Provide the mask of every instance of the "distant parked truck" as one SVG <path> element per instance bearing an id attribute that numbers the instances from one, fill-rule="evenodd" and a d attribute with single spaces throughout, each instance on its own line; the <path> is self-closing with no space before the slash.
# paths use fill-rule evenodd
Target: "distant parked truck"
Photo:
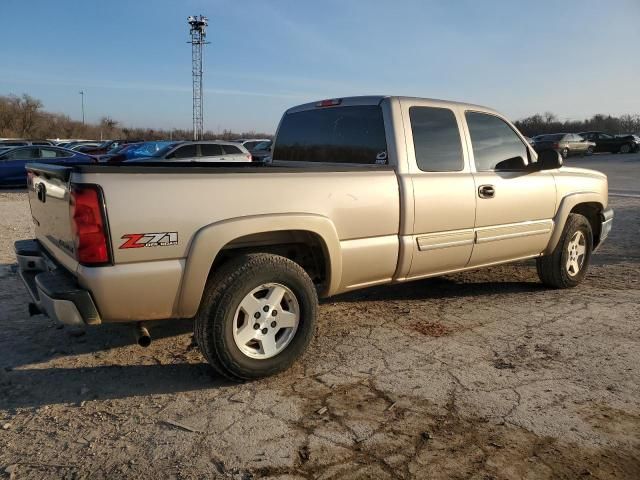
<path id="1" fill-rule="evenodd" d="M 593 131 L 589 132 L 584 132 L 580 134 L 585 138 L 595 143 L 595 151 L 598 152 L 623 153 L 631 153 L 640 151 L 640 138 L 634 135 L 615 136 L 602 132 Z"/>
<path id="2" fill-rule="evenodd" d="M 551 149 L 537 154 L 513 125 L 496 111 L 481 106 L 419 98 L 371 96 L 326 100 L 293 107 L 283 115 L 274 143 L 272 163 L 154 163 L 65 167 L 31 164 L 28 192 L 36 238 L 15 243 L 20 274 L 32 297 L 31 310 L 72 325 L 95 325 L 111 322 L 134 322 L 147 342 L 143 320 L 193 318 L 196 342 L 204 356 L 219 373 L 234 380 L 256 379 L 283 371 L 303 353 L 314 335 L 319 298 L 381 284 L 398 283 L 535 257 L 540 281 L 553 288 L 575 287 L 584 279 L 593 252 L 609 234 L 614 213 L 608 206 L 607 176 L 591 170 L 562 167 L 561 157 Z"/>

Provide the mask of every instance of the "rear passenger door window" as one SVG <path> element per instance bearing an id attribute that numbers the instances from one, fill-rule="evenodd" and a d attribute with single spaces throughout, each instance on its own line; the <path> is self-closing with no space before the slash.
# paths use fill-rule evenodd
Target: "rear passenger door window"
<path id="1" fill-rule="evenodd" d="M 225 154 L 230 155 L 236 154 L 240 154 L 242 153 L 240 149 L 236 146 L 230 145 L 222 145 Z"/>
<path id="2" fill-rule="evenodd" d="M 416 161 L 418 168 L 423 171 L 432 172 L 440 172 L 461 171 L 464 167 L 462 149 L 458 125 L 453 111 L 445 108 L 425 107 L 411 107 L 409 111 Z"/>
<path id="3" fill-rule="evenodd" d="M 214 157 L 223 155 L 223 151 L 220 144 L 200 144 L 201 154 L 202 157 Z"/>
<path id="4" fill-rule="evenodd" d="M 40 148 L 40 158 L 46 159 L 51 158 L 56 158 L 57 156 L 57 151 L 52 149 L 42 148 Z"/>
<path id="5" fill-rule="evenodd" d="M 170 158 L 175 158 L 179 159 L 197 157 L 196 145 L 187 145 L 178 148 L 171 156 Z"/>
<path id="6" fill-rule="evenodd" d="M 465 115 L 471 140 L 476 170 L 480 172 L 493 171 L 502 171 L 525 170 L 528 158 L 528 151 L 522 140 L 506 122 L 494 115 L 477 112 L 466 112 Z"/>

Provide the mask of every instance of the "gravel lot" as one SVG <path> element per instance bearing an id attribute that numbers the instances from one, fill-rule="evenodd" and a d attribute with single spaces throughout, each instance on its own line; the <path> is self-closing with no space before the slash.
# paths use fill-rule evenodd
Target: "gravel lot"
<path id="1" fill-rule="evenodd" d="M 634 189 L 640 184 L 640 155 L 597 155 L 582 163 L 612 172 L 610 189 L 629 196 L 612 196 L 611 203 L 616 212 L 613 233 L 594 258 L 590 273 L 582 285 L 569 291 L 549 291 L 540 285 L 531 262 L 400 285 L 370 289 L 328 300 L 321 305 L 318 335 L 304 359 L 284 375 L 250 384 L 228 384 L 215 376 L 191 343 L 190 322 L 157 323 L 151 330 L 155 342 L 147 350 L 133 345 L 131 330 L 121 326 L 104 326 L 80 332 L 58 327 L 42 315 L 31 318 L 25 313 L 28 296 L 13 270 L 12 241 L 32 235 L 27 196 L 21 191 L 0 192 L 0 474 L 10 478 L 322 478 L 534 478 L 640 478 L 640 197 Z M 581 158 L 568 163 L 579 166 Z"/>

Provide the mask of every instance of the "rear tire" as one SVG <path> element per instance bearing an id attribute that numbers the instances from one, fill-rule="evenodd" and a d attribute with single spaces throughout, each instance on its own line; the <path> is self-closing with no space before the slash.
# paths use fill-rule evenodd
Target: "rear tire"
<path id="1" fill-rule="evenodd" d="M 632 149 L 630 144 L 624 144 L 620 147 L 619 152 L 625 154 L 630 153 Z"/>
<path id="2" fill-rule="evenodd" d="M 586 152 L 586 155 L 589 156 L 593 155 L 594 151 L 594 147 L 590 146 L 589 146 Z"/>
<path id="3" fill-rule="evenodd" d="M 252 380 L 276 374 L 289 368 L 304 352 L 312 339 L 315 329 L 318 302 L 315 287 L 306 272 L 295 262 L 277 255 L 257 253 L 242 255 L 224 264 L 207 284 L 199 310 L 195 318 L 195 335 L 199 348 L 212 367 L 220 374 L 233 381 Z"/>
<path id="4" fill-rule="evenodd" d="M 593 238 L 591 227 L 587 219 L 582 215 L 573 213 L 569 215 L 565 224 L 561 238 L 551 254 L 536 258 L 537 274 L 544 285 L 554 288 L 571 288 L 577 286 L 585 277 L 589 264 L 592 252 Z"/>

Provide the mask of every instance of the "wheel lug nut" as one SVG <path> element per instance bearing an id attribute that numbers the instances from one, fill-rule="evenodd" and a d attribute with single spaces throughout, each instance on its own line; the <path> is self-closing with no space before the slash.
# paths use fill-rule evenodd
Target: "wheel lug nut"
<path id="1" fill-rule="evenodd" d="M 271 322 L 271 327 L 274 328 L 277 326 L 277 323 L 274 321 Z"/>
<path id="2" fill-rule="evenodd" d="M 267 334 L 268 330 L 267 328 L 264 328 L 261 330 L 262 334 Z"/>
<path id="3" fill-rule="evenodd" d="M 264 312 L 268 312 L 269 308 L 268 306 L 264 306 L 263 309 Z"/>
<path id="4" fill-rule="evenodd" d="M 272 312 L 272 316 L 276 316 L 277 314 L 277 310 L 273 310 Z"/>
<path id="5" fill-rule="evenodd" d="M 255 318 L 257 319 L 260 318 L 261 315 L 260 312 L 255 312 L 254 317 Z"/>
<path id="6" fill-rule="evenodd" d="M 254 330 L 258 330 L 260 327 L 261 326 L 257 323 L 256 322 L 253 326 Z"/>

